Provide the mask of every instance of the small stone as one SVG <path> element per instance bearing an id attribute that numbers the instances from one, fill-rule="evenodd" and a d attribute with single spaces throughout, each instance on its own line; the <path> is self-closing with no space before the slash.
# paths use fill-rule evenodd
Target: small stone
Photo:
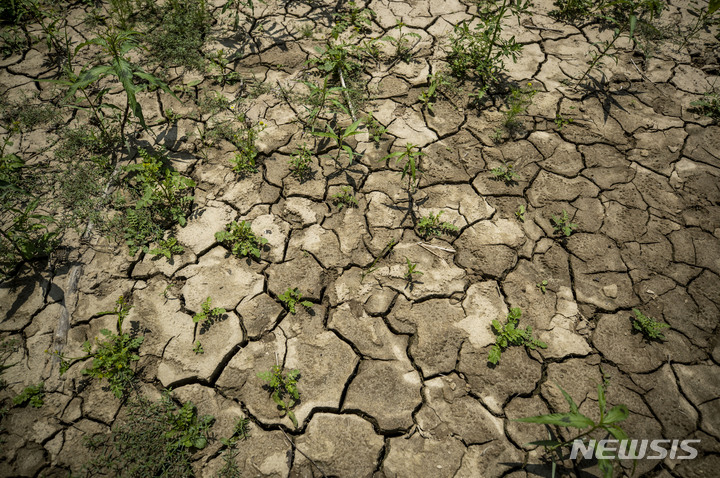
<path id="1" fill-rule="evenodd" d="M 618 287 L 615 283 L 610 285 L 604 286 L 602 290 L 605 296 L 611 298 L 617 298 L 618 294 Z"/>

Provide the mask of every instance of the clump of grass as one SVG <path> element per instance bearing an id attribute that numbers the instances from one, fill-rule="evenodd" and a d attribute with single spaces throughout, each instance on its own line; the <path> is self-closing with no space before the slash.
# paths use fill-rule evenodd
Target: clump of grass
<path id="1" fill-rule="evenodd" d="M 204 61 L 201 50 L 210 27 L 211 18 L 205 0 L 168 0 L 161 14 L 161 19 L 156 28 L 152 29 L 148 36 L 148 41 L 151 51 L 159 63 L 165 67 L 172 66 L 185 66 L 189 68 L 199 69 L 203 67 Z"/>

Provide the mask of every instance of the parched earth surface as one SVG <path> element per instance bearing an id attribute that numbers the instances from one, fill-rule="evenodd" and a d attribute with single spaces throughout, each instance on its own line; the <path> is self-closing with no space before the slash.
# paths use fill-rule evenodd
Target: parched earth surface
<path id="1" fill-rule="evenodd" d="M 435 477 L 550 476 L 550 465 L 542 449 L 527 443 L 548 438 L 544 426 L 515 422 L 516 418 L 569 410 L 558 385 L 592 418 L 597 419 L 597 385 L 606 379 L 608 406 L 626 404 L 631 415 L 620 425 L 631 438 L 697 439 L 697 459 L 638 460 L 636 473 L 667 477 L 716 477 L 720 466 L 720 346 L 718 339 L 720 294 L 720 127 L 689 107 L 715 84 L 719 68 L 716 39 L 705 31 L 688 45 L 658 43 L 650 59 L 624 51 L 605 65 L 594 86 L 574 88 L 566 81 L 582 73 L 592 44 L 608 36 L 594 25 L 579 28 L 550 18 L 551 1 L 538 0 L 520 25 L 508 19 L 505 31 L 525 46 L 517 61 L 505 63 L 506 82 L 538 89 L 518 132 L 493 139 L 505 111 L 502 100 L 478 110 L 460 95 L 439 96 L 432 113 L 417 102 L 430 74 L 442 69 L 447 35 L 458 22 L 472 17 L 473 8 L 459 1 L 373 1 L 366 5 L 377 13 L 368 36 L 397 35 L 398 19 L 413 33 L 411 62 L 384 60 L 366 67 L 360 78 L 370 95 L 362 107 L 388 130 L 376 144 L 365 131 L 347 141 L 360 154 L 351 165 L 330 146 L 309 135 L 295 119 L 305 110 L 281 94 L 299 85 L 332 26 L 332 4 L 298 2 L 257 4 L 256 15 L 265 27 L 250 40 L 235 40 L 226 19 L 215 23 L 206 50 L 238 50 L 234 70 L 267 86 L 260 96 L 244 99 L 242 85 L 220 86 L 196 72 L 169 67 L 169 83 L 241 100 L 249 121 L 267 124 L 259 137 L 259 172 L 239 178 L 231 169 L 232 146 L 204 147 L 193 132 L 210 121 L 235 117 L 229 108 L 212 118 L 196 115 L 191 93 L 176 99 L 162 93 L 138 95 L 154 135 L 139 134 L 137 141 L 165 145 L 176 168 L 196 181 L 193 209 L 186 226 L 174 231 L 186 252 L 169 260 L 140 254 L 130 258 L 124 245 L 96 236 L 87 244 L 69 242 L 69 255 L 40 274 L 25 274 L 0 286 L 0 331 L 22 342 L 4 373 L 10 397 L 39 382 L 46 383 L 43 408 L 13 407 L 3 419 L 2 476 L 65 476 L 79 473 L 90 456 L 82 437 L 110 430 L 123 408 L 102 380 L 88 381 L 77 363 L 62 377 L 49 349 L 80 357 L 83 343 L 115 325 L 115 316 L 97 316 L 123 295 L 134 305 L 127 320 L 144 337 L 137 364 L 138 388 L 155 398 L 163 388 L 215 418 L 212 440 L 192 457 L 197 476 L 214 476 L 222 465 L 218 438 L 229 436 L 238 417 L 250 418 L 251 437 L 239 444 L 236 460 L 242 476 Z M 43 44 L 4 60 L 0 74 L 9 98 L 46 92 L 50 85 L 35 80 L 54 74 L 42 65 Z M 529 326 L 547 349 L 507 348 L 496 367 L 487 362 L 495 338 L 490 321 L 504 320 L 512 306 L 523 309 L 519 327 Z M 277 364 L 300 371 L 297 428 L 278 409 L 257 374 Z M 258 261 L 233 257 L 213 236 L 232 220 L 246 220 L 267 242 Z M 399 164 L 383 158 L 408 143 L 421 148 L 419 186 L 409 192 Z M 633 308 L 668 324 L 665 341 L 648 341 L 632 327 Z M 438 212 L 459 231 L 423 241 L 415 228 L 420 217 Z M 289 155 L 305 142 L 313 149 L 312 177 L 302 182 L 290 174 Z M 16 136 L 13 151 L 38 152 L 54 135 L 41 129 Z M 191 319 L 207 296 L 227 313 L 209 327 L 198 327 Z M 294 286 L 314 305 L 290 315 L 277 297 Z M 577 229 L 567 238 L 555 234 L 550 218 L 566 210 Z M 666 23 L 691 22 L 685 2 L 674 2 L 661 16 Z M 596 462 L 564 462 L 566 474 L 600 475 Z M 512 162 L 519 177 L 511 185 L 495 179 L 489 170 Z M 331 199 L 344 186 L 352 187 L 358 206 L 339 209 Z M 404 277 L 407 258 L 422 272 L 410 284 Z M 89 37 L 79 12 L 73 25 L 76 38 Z M 183 118 L 169 123 L 163 115 L 169 107 Z M 77 274 L 77 292 L 68 294 L 72 274 Z M 573 121 L 560 127 L 554 121 L 558 114 Z M 192 352 L 199 339 L 205 353 Z M 524 205 L 524 222 L 514 213 Z M 310 24 L 312 37 L 299 33 Z"/>

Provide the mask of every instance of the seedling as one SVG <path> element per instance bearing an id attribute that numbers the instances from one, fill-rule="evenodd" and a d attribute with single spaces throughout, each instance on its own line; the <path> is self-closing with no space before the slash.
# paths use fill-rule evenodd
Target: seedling
<path id="1" fill-rule="evenodd" d="M 227 311 L 223 308 L 211 308 L 211 297 L 208 297 L 201 305 L 201 311 L 193 316 L 193 323 L 205 322 L 212 323 L 220 319 Z"/>
<path id="2" fill-rule="evenodd" d="M 525 217 L 526 209 L 524 205 L 520 205 L 516 211 L 515 210 L 515 214 L 516 218 L 522 222 L 526 221 L 525 220 Z"/>
<path id="3" fill-rule="evenodd" d="M 551 220 L 555 235 L 562 233 L 565 237 L 569 237 L 578 226 L 577 224 L 571 222 L 568 214 L 566 210 L 563 210 L 561 216 L 552 215 Z"/>
<path id="4" fill-rule="evenodd" d="M 641 333 L 649 340 L 663 341 L 667 339 L 662 332 L 665 329 L 671 327 L 667 324 L 646 316 L 638 309 L 632 309 L 635 316 L 631 319 L 633 328 Z"/>
<path id="5" fill-rule="evenodd" d="M 227 439 L 223 438 L 220 439 L 221 443 L 226 446 L 233 446 L 240 441 L 244 441 L 250 438 L 250 419 L 246 418 L 237 419 L 233 430 L 233 434 Z"/>
<path id="6" fill-rule="evenodd" d="M 567 441 L 562 441 L 558 439 L 553 439 L 552 433 L 549 440 L 541 440 L 529 443 L 529 445 L 543 446 L 547 452 L 551 454 L 552 463 L 552 476 L 555 476 L 556 468 L 556 460 L 563 461 L 562 448 L 573 444 L 574 440 L 582 439 L 584 443 L 593 432 L 600 431 L 603 436 L 611 435 L 620 442 L 622 448 L 628 447 L 628 455 L 634 455 L 634 444 L 628 442 L 628 437 L 618 424 L 628 418 L 630 410 L 624 405 L 617 405 L 606 411 L 605 383 L 597 385 L 598 393 L 599 421 L 597 422 L 579 412 L 579 408 L 570 395 L 558 386 L 570 408 L 570 413 L 554 413 L 517 419 L 513 421 L 562 427 L 575 428 L 580 430 L 589 429 L 580 433 Z M 605 478 L 613 478 L 613 462 L 605 458 L 598 458 L 598 465 Z M 604 441 L 594 439 L 589 442 L 594 446 L 593 451 Z"/>
<path id="7" fill-rule="evenodd" d="M 542 294 L 546 294 L 546 288 L 548 284 L 548 280 L 542 280 L 542 281 L 536 284 L 536 288 L 538 288 Z"/>
<path id="8" fill-rule="evenodd" d="M 406 143 L 405 150 L 397 151 L 386 156 L 379 161 L 384 161 L 390 159 L 395 159 L 397 164 L 405 159 L 405 163 L 401 175 L 402 180 L 407 174 L 409 177 L 408 182 L 408 186 L 411 190 L 416 181 L 416 176 L 419 171 L 419 162 L 421 157 L 425 155 L 422 151 L 413 151 L 417 146 L 411 143 Z"/>
<path id="9" fill-rule="evenodd" d="M 503 165 L 492 169 L 491 173 L 495 178 L 495 179 L 504 181 L 506 185 L 511 185 L 517 182 L 519 175 L 515 172 L 513 164 L 509 163 L 503 163 Z"/>
<path id="10" fill-rule="evenodd" d="M 256 162 L 259 152 L 255 142 L 260 132 L 264 130 L 265 126 L 265 122 L 261 120 L 255 125 L 250 124 L 244 116 L 241 115 L 237 118 L 243 123 L 241 128 L 235 131 L 233 135 L 229 139 L 235 146 L 238 150 L 230 161 L 233 166 L 232 169 L 241 176 L 251 173 L 257 172 Z"/>
<path id="11" fill-rule="evenodd" d="M 434 114 L 434 102 L 436 101 L 439 88 L 449 86 L 451 85 L 450 81 L 445 77 L 443 73 L 439 72 L 439 73 L 428 75 L 428 89 L 421 94 L 419 98 L 424 107 L 426 107 L 430 113 Z"/>
<path id="12" fill-rule="evenodd" d="M 303 301 L 302 299 L 302 295 L 297 288 L 288 288 L 283 294 L 278 297 L 281 302 L 282 302 L 291 314 L 296 314 L 296 304 L 299 304 L 303 306 L 307 309 L 312 308 L 313 304 L 307 300 Z"/>
<path id="13" fill-rule="evenodd" d="M 554 121 L 558 131 L 562 131 L 563 127 L 574 122 L 573 118 L 567 118 L 562 115 L 558 112 Z"/>
<path id="14" fill-rule="evenodd" d="M 342 187 L 340 192 L 337 193 L 332 196 L 334 204 L 341 210 L 345 207 L 349 208 L 358 206 L 358 202 L 356 198 L 352 195 L 352 188 L 349 186 Z"/>
<path id="15" fill-rule="evenodd" d="M 258 373 L 258 377 L 269 383 L 267 385 L 271 392 L 271 397 L 281 410 L 282 416 L 287 415 L 290 419 L 295 427 L 299 426 L 296 418 L 292 409 L 299 399 L 299 392 L 296 385 L 300 375 L 299 370 L 292 370 L 284 375 L 281 365 L 274 365 L 270 371 Z"/>
<path id="16" fill-rule="evenodd" d="M 242 80 L 241 76 L 232 67 L 230 58 L 227 58 L 223 49 L 219 49 L 215 54 L 210 56 L 209 59 L 211 63 L 211 69 L 218 71 L 214 76 L 215 82 L 222 86 L 234 84 Z"/>
<path id="17" fill-rule="evenodd" d="M 351 147 L 344 142 L 349 137 L 363 133 L 357 129 L 361 123 L 359 119 L 350 125 L 343 131 L 336 132 L 329 123 L 326 125 L 327 131 L 324 132 L 320 131 L 314 131 L 310 132 L 315 136 L 329 138 L 335 141 L 338 151 L 335 160 L 338 161 L 340 157 L 341 152 L 344 151 L 349 155 L 349 164 L 352 165 L 355 155 L 361 155 L 353 151 Z"/>
<path id="18" fill-rule="evenodd" d="M 382 40 L 390 43 L 394 45 L 396 49 L 395 56 L 396 59 L 401 61 L 408 62 L 412 59 L 411 52 L 414 46 L 411 47 L 409 38 L 415 38 L 419 41 L 421 37 L 418 33 L 410 32 L 403 32 L 403 27 L 407 26 L 404 22 L 397 20 L 395 28 L 398 28 L 398 38 L 388 35 L 382 37 Z"/>
<path id="19" fill-rule="evenodd" d="M 130 363 L 139 360 L 139 356 L 135 353 L 143 342 L 144 336 L 131 338 L 129 334 L 122 332 L 122 325 L 132 307 L 125 301 L 124 296 L 119 296 L 114 311 L 103 312 L 98 315 L 105 315 L 114 314 L 118 316 L 116 328 L 117 334 L 112 333 L 105 328 L 100 331 L 107 340 L 99 341 L 95 338 L 96 346 L 95 350 L 91 352 L 92 346 L 88 340 L 83 345 L 83 349 L 86 353 L 84 357 L 68 358 L 61 354 L 60 375 L 64 374 L 75 362 L 93 359 L 91 366 L 81 372 L 93 378 L 106 378 L 111 390 L 117 398 L 121 398 L 134 379 L 134 373 Z"/>
<path id="20" fill-rule="evenodd" d="M 350 1 L 344 6 L 342 10 L 332 15 L 335 17 L 335 24 L 332 30 L 331 35 L 333 39 L 337 39 L 341 33 L 350 28 L 356 33 L 362 33 L 368 31 L 372 24 L 372 20 L 375 16 L 375 12 L 368 8 L 358 8 L 355 1 Z"/>
<path id="21" fill-rule="evenodd" d="M 449 223 L 440 221 L 440 217 L 445 211 L 441 211 L 435 215 L 431 213 L 427 216 L 421 217 L 416 226 L 417 232 L 421 237 L 426 238 L 429 236 L 439 236 L 443 234 L 450 234 L 458 232 L 458 227 Z"/>
<path id="22" fill-rule="evenodd" d="M 372 112 L 369 112 L 363 120 L 367 128 L 369 134 L 371 138 L 375 143 L 379 143 L 382 137 L 386 132 L 387 128 L 386 128 L 375 119 Z"/>
<path id="23" fill-rule="evenodd" d="M 216 232 L 215 235 L 216 240 L 224 244 L 231 249 L 231 253 L 239 257 L 252 255 L 257 258 L 260 258 L 261 248 L 268 243 L 267 239 L 255 235 L 252 230 L 249 222 L 243 221 L 239 223 L 233 221 L 225 226 L 225 230 Z"/>
<path id="24" fill-rule="evenodd" d="M 291 175 L 301 181 L 308 179 L 311 173 L 310 165 L 312 161 L 312 153 L 304 143 L 292 156 L 292 158 L 289 162 Z"/>
<path id="25" fill-rule="evenodd" d="M 423 272 L 416 270 L 418 265 L 419 264 L 411 262 L 407 257 L 405 257 L 407 269 L 406 274 L 405 272 L 404 277 L 409 283 L 413 283 L 414 279 L 414 275 L 422 275 Z"/>
<path id="26" fill-rule="evenodd" d="M 525 330 L 517 328 L 518 322 L 522 314 L 521 308 L 511 308 L 507 316 L 507 321 L 504 325 L 495 319 L 491 323 L 497 336 L 496 342 L 492 347 L 489 353 L 488 360 L 491 364 L 496 365 L 500 362 L 501 355 L 504 350 L 511 346 L 524 346 L 532 350 L 536 349 L 536 346 L 545 349 L 548 345 L 532 336 L 532 327 L 528 326 Z"/>
<path id="27" fill-rule="evenodd" d="M 497 81 L 497 75 L 504 67 L 504 60 L 511 57 L 514 63 L 519 53 L 522 49 L 522 45 L 517 43 L 514 36 L 507 39 L 501 35 L 503 18 L 514 16 L 519 19 L 520 15 L 526 13 L 530 5 L 530 0 L 502 0 L 501 5 L 497 5 L 493 2 L 489 2 L 483 7 L 473 31 L 470 26 L 471 22 L 464 21 L 454 27 L 453 33 L 450 38 L 450 50 L 448 54 L 448 61 L 452 74 L 459 79 L 466 79 L 471 72 L 482 86 L 482 90 L 486 91 L 488 86 Z"/>
<path id="28" fill-rule="evenodd" d="M 528 107 L 532 104 L 532 100 L 537 91 L 532 88 L 532 83 L 527 83 L 527 86 L 522 88 L 516 88 L 512 87 L 510 93 L 505 100 L 508 108 L 505 112 L 505 116 L 503 124 L 508 130 L 518 129 L 521 123 L 516 119 L 518 115 L 526 113 Z"/>
<path id="29" fill-rule="evenodd" d="M 702 114 L 716 120 L 720 120 L 720 93 L 714 91 L 705 93 L 702 99 L 691 102 L 690 105 Z"/>
<path id="30" fill-rule="evenodd" d="M 149 250 L 149 253 L 153 255 L 159 256 L 161 255 L 165 257 L 170 260 L 173 254 L 180 254 L 184 253 L 184 248 L 178 243 L 176 238 L 170 237 L 171 238 L 160 240 L 158 243 L 158 247 Z"/>
<path id="31" fill-rule="evenodd" d="M 200 340 L 196 341 L 193 347 L 193 351 L 196 355 L 203 354 L 204 354 L 204 349 L 200 341 L 198 341 Z"/>
<path id="32" fill-rule="evenodd" d="M 35 386 L 28 386 L 18 395 L 13 398 L 13 404 L 16 406 L 21 406 L 27 404 L 35 408 L 41 408 L 44 403 L 43 399 L 44 395 L 44 383 L 42 382 Z"/>

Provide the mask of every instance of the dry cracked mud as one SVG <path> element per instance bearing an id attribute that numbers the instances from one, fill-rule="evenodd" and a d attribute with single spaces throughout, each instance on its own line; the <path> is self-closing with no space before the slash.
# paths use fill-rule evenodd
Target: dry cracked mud
<path id="1" fill-rule="evenodd" d="M 503 118 L 502 97 L 478 110 L 459 95 L 439 96 L 432 113 L 416 100 L 443 64 L 446 40 L 454 24 L 471 19 L 476 7 L 458 0 L 371 1 L 365 5 L 376 13 L 367 36 L 397 35 L 396 20 L 413 33 L 411 60 L 369 62 L 358 78 L 370 95 L 361 107 L 388 129 L 377 144 L 366 131 L 347 141 L 359 155 L 350 166 L 344 151 L 337 162 L 331 145 L 309 135 L 295 119 L 305 111 L 284 96 L 310 74 L 307 64 L 332 29 L 332 2 L 269 2 L 255 5 L 257 22 L 265 27 L 251 36 L 234 35 L 218 1 L 209 2 L 216 17 L 205 49 L 237 51 L 233 70 L 266 86 L 251 98 L 242 84 L 221 86 L 201 74 L 181 68 L 166 68 L 169 85 L 190 85 L 178 99 L 160 92 L 137 95 L 152 133 L 137 131 L 137 143 L 165 145 L 175 168 L 197 182 L 189 223 L 173 232 L 186 251 L 167 260 L 140 253 L 132 258 L 124 245 L 98 236 L 88 243 L 67 240 L 68 258 L 37 271 L 27 269 L 0 286 L 0 332 L 22 344 L 6 361 L 7 398 L 40 381 L 46 385 L 43 408 L 13 407 L 3 417 L 1 476 L 79 476 L 89 456 L 82 437 L 109 430 L 122 416 L 123 404 L 98 379 L 89 383 L 78 363 L 60 377 L 58 360 L 46 352 L 60 346 L 69 357 L 83 355 L 82 344 L 114 326 L 115 316 L 99 316 L 123 294 L 134 305 L 126 321 L 146 338 L 139 349 L 137 389 L 156 398 L 165 387 L 180 401 L 193 401 L 201 414 L 214 414 L 213 440 L 191 458 L 196 476 L 215 476 L 223 465 L 219 438 L 230 436 L 236 419 L 249 418 L 251 437 L 237 446 L 238 476 L 441 477 L 550 476 L 550 465 L 542 449 L 527 443 L 547 438 L 545 427 L 513 420 L 568 409 L 558 384 L 578 403 L 581 412 L 597 419 L 597 385 L 607 380 L 607 405 L 626 404 L 631 415 L 621 426 L 631 438 L 699 439 L 697 459 L 638 460 L 636 476 L 678 477 L 717 476 L 720 451 L 720 126 L 689 107 L 718 81 L 718 41 L 707 31 L 685 46 L 660 42 L 650 58 L 627 51 L 592 74 L 596 87 L 572 88 L 566 82 L 583 70 L 591 44 L 608 36 L 594 24 L 575 26 L 550 18 L 551 0 L 537 0 L 521 25 L 509 20 L 502 33 L 524 44 L 517 62 L 506 61 L 504 73 L 509 84 L 530 84 L 538 91 L 517 132 L 492 139 Z M 194 132 L 212 120 L 192 102 L 201 92 L 215 92 L 242 103 L 249 121 L 266 123 L 258 138 L 259 171 L 239 178 L 231 169 L 232 145 L 204 146 Z M 4 96 L 50 95 L 52 71 L 42 60 L 48 49 L 41 43 L 1 61 Z M 522 308 L 521 327 L 529 326 L 547 348 L 508 347 L 495 367 L 487 359 L 496 337 L 490 322 L 505 319 L 511 307 Z M 297 428 L 279 410 L 258 374 L 276 365 L 300 371 Z M 230 221 L 251 221 L 254 232 L 268 240 L 258 260 L 234 257 L 214 236 Z M 382 159 L 408 142 L 422 150 L 418 188 L 409 192 L 396 161 Z M 16 134 L 8 150 L 28 155 L 48 154 L 57 138 L 55 131 L 41 128 Z M 633 308 L 668 324 L 665 341 L 648 341 L 632 327 Z M 305 141 L 313 149 L 312 177 L 302 182 L 290 173 L 291 153 Z M 420 217 L 440 213 L 458 232 L 423 240 L 416 229 Z M 206 328 L 191 319 L 207 296 L 227 313 Z M 288 314 L 278 296 L 295 286 L 313 306 Z M 600 477 L 597 463 L 564 461 L 563 474 Z M 686 2 L 673 0 L 660 18 L 666 22 L 689 22 Z M 79 41 L 91 35 L 81 4 L 74 12 L 71 35 Z M 550 219 L 565 210 L 577 227 L 569 237 L 556 234 Z M 495 179 L 489 170 L 512 162 L 519 177 L 510 184 Z M 359 204 L 339 209 L 332 197 L 350 185 Z M 408 282 L 406 258 L 423 273 Z M 76 293 L 68 295 L 71 272 L 79 274 Z M 122 105 L 122 91 L 113 88 L 107 96 Z M 228 107 L 211 121 L 235 118 Z M 631 462 L 622 462 L 615 474 L 630 473 Z M 167 107 L 182 118 L 167 122 Z M 560 116 L 574 120 L 560 127 L 554 120 Z M 67 121 L 82 122 L 84 116 L 67 114 Z M 195 341 L 201 341 L 205 353 L 193 352 Z M 524 221 L 514 213 L 525 206 Z"/>

